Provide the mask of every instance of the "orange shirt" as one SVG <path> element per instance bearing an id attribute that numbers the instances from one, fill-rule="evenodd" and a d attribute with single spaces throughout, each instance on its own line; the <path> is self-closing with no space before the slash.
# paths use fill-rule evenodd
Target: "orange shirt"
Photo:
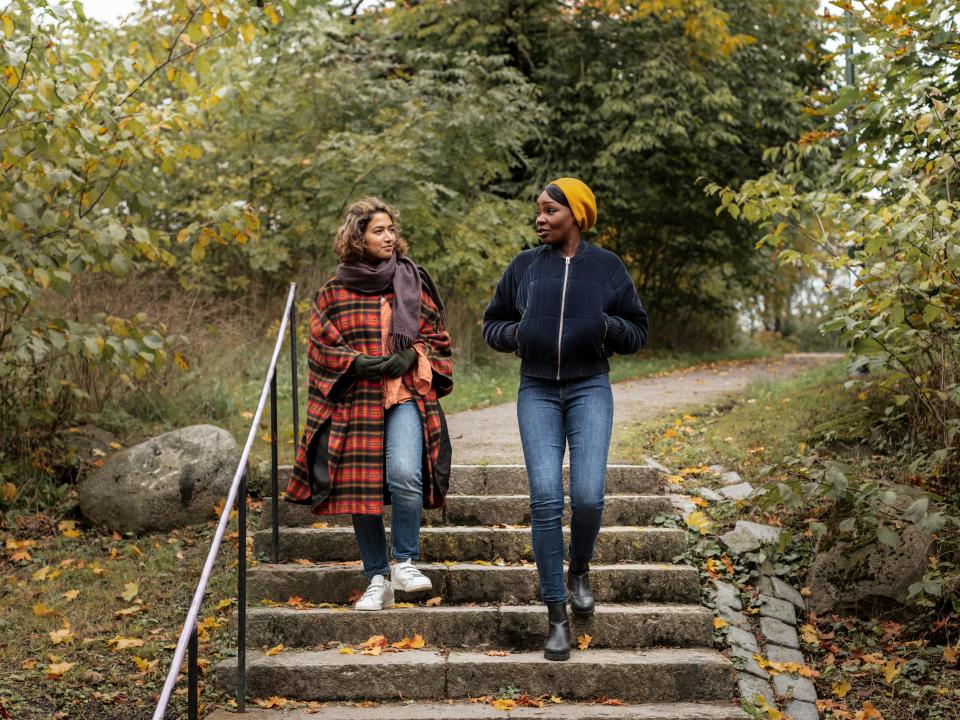
<path id="1" fill-rule="evenodd" d="M 412 369 L 413 373 L 412 377 L 416 393 L 420 395 L 426 395 L 432 385 L 432 368 L 429 360 L 426 355 L 426 345 L 421 342 L 417 342 L 412 345 L 417 354 L 416 362 Z M 385 409 L 412 399 L 414 395 L 404 382 L 404 376 L 393 378 L 383 375 L 383 393 Z M 392 307 L 382 295 L 380 300 L 381 318 L 381 343 L 383 356 L 390 354 L 388 347 L 392 317 Z"/>

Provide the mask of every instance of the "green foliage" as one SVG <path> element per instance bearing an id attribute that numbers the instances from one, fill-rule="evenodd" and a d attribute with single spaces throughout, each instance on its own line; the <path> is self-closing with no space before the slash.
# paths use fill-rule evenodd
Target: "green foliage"
<path id="1" fill-rule="evenodd" d="M 195 94 L 194 67 L 203 63 L 207 45 L 252 40 L 259 22 L 269 25 L 277 10 L 247 10 L 239 3 L 186 0 L 147 6 L 139 23 L 115 33 L 86 19 L 79 4 L 65 5 L 17 0 L 3 10 L 0 67 L 5 67 L 5 84 L 0 94 L 0 200 L 0 435 L 0 450 L 15 440 L 21 428 L 57 424 L 70 404 L 84 395 L 76 374 L 101 371 L 129 383 L 167 364 L 171 351 L 163 327 L 141 314 L 76 316 L 71 305 L 77 285 L 99 274 L 138 282 L 141 269 L 165 269 L 175 264 L 166 235 L 148 222 L 157 200 L 143 175 L 173 172 L 177 159 L 194 152 L 183 140 L 192 125 L 203 122 L 209 98 Z M 216 220 L 229 223 L 243 213 L 233 204 L 220 209 Z"/>
<path id="2" fill-rule="evenodd" d="M 642 2 L 630 4 L 602 0 L 572 4 L 541 0 L 452 3 L 429 0 L 394 18 L 412 44 L 445 50 L 464 46 L 504 57 L 536 84 L 546 117 L 539 139 L 525 147 L 532 171 L 513 173 L 512 194 L 531 200 L 543 183 L 567 173 L 584 179 L 597 192 L 600 208 L 596 241 L 620 253 L 633 273 L 656 328 L 710 328 L 696 314 L 734 318 L 734 301 L 751 297 L 763 277 L 780 272 L 768 263 L 757 262 L 753 249 L 755 231 L 715 215 L 712 203 L 697 189 L 697 178 L 707 176 L 734 183 L 755 175 L 765 148 L 797 136 L 811 123 L 795 107 L 794 96 L 820 84 L 817 51 L 820 40 L 812 3 L 800 0 L 758 3 L 751 0 Z M 654 334 L 655 341 L 682 345 L 690 340 L 679 331 L 672 337 Z"/>
<path id="3" fill-rule="evenodd" d="M 849 8 L 835 26 L 856 48 L 868 48 L 852 56 L 858 84 L 842 87 L 837 67 L 837 83 L 828 91 L 808 97 L 804 110 L 821 121 L 819 128 L 767 153 L 778 169 L 733 189 L 715 184 L 707 187 L 731 216 L 762 224 L 767 233 L 760 242 L 781 264 L 820 274 L 833 292 L 833 307 L 821 330 L 841 333 L 856 354 L 856 366 L 872 370 L 862 385 L 875 385 L 888 395 L 890 425 L 906 424 L 906 440 L 914 442 L 916 473 L 938 476 L 956 469 L 957 430 L 960 426 L 960 378 L 957 361 L 960 284 L 960 245 L 955 244 L 958 229 L 956 141 L 960 134 L 960 106 L 955 79 L 956 43 L 960 5 L 954 0 L 937 0 L 925 3 L 867 4 L 862 8 Z M 811 164 L 823 167 L 811 179 Z"/>

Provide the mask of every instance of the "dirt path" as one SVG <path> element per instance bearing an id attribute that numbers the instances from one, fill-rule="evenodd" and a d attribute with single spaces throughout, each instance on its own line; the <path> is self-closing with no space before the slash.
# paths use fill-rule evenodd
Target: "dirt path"
<path id="1" fill-rule="evenodd" d="M 788 354 L 779 359 L 750 362 L 724 363 L 713 366 L 678 371 L 666 375 L 614 384 L 614 439 L 625 424 L 649 419 L 687 407 L 716 402 L 720 398 L 741 392 L 751 381 L 789 376 L 811 367 L 842 358 L 840 354 Z M 477 410 L 465 411 L 448 416 L 449 429 L 453 444 L 454 462 L 460 464 L 488 462 L 495 463 L 523 463 L 514 402 Z M 615 456 L 615 441 L 609 461 L 624 460 Z"/>

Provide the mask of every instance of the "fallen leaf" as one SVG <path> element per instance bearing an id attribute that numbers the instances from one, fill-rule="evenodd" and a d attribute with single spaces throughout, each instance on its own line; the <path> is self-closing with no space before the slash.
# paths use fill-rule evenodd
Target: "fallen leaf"
<path id="1" fill-rule="evenodd" d="M 882 715 L 873 705 L 871 701 L 864 701 L 862 709 L 856 714 L 854 720 L 883 720 Z"/>
<path id="2" fill-rule="evenodd" d="M 704 512 L 697 510 L 688 514 L 685 519 L 687 526 L 698 531 L 702 535 L 710 531 L 711 527 L 711 522 Z"/>
<path id="3" fill-rule="evenodd" d="M 592 640 L 592 636 L 588 634 L 584 634 L 577 637 L 577 642 L 579 650 L 586 650 L 589 646 Z"/>
<path id="4" fill-rule="evenodd" d="M 415 633 L 412 638 L 406 637 L 402 638 L 402 640 L 391 644 L 390 647 L 398 649 L 420 649 L 424 647 L 425 641 L 421 635 Z"/>
<path id="5" fill-rule="evenodd" d="M 351 655 L 355 654 L 353 648 L 349 647 L 340 647 L 338 651 L 339 654 Z"/>
<path id="6" fill-rule="evenodd" d="M 350 592 L 348 597 L 347 602 L 351 604 L 356 603 L 363 595 L 363 590 L 359 589 L 355 589 Z"/>
<path id="7" fill-rule="evenodd" d="M 74 667 L 75 663 L 71 663 L 65 661 L 48 665 L 46 669 L 46 675 L 48 679 L 59 680 L 67 672 Z"/>
<path id="8" fill-rule="evenodd" d="M 132 661 L 138 669 L 141 674 L 145 674 L 157 668 L 159 662 L 159 658 L 149 662 L 148 660 L 139 656 L 133 656 Z"/>
<path id="9" fill-rule="evenodd" d="M 415 607 L 414 603 L 408 602 L 398 602 L 394 604 L 394 608 L 410 608 Z"/>
<path id="10" fill-rule="evenodd" d="M 843 678 L 842 680 L 832 685 L 832 694 L 839 699 L 843 699 L 851 689 L 851 685 L 847 679 Z"/>
<path id="11" fill-rule="evenodd" d="M 72 520 L 65 520 L 58 523 L 58 530 L 66 537 L 73 539 L 81 537 L 80 531 L 76 529 L 76 521 Z"/>
<path id="12" fill-rule="evenodd" d="M 949 664 L 953 664 L 957 663 L 958 657 L 958 652 L 957 648 L 946 646 L 943 649 L 943 653 L 944 661 Z"/>
<path id="13" fill-rule="evenodd" d="M 57 616 L 61 613 L 44 605 L 41 601 L 33 605 L 32 609 L 33 615 L 40 617 L 52 617 Z"/>
<path id="14" fill-rule="evenodd" d="M 76 589 L 72 589 L 63 593 L 63 598 L 69 602 L 76 599 L 80 595 L 80 591 Z"/>
<path id="15" fill-rule="evenodd" d="M 498 650 L 490 650 L 484 653 L 488 656 L 498 657 L 502 657 L 507 656 L 510 654 L 508 651 Z"/>
<path id="16" fill-rule="evenodd" d="M 124 584 L 124 591 L 119 595 L 125 602 L 130 602 L 139 594 L 139 586 L 137 582 L 129 582 Z"/>
<path id="17" fill-rule="evenodd" d="M 134 638 L 125 638 L 118 635 L 107 641 L 107 645 L 112 648 L 114 652 L 118 652 L 127 649 L 135 647 L 140 647 L 144 645 L 144 641 L 142 639 Z"/>
<path id="18" fill-rule="evenodd" d="M 318 529 L 325 529 L 330 527 L 329 523 L 321 521 L 311 523 L 311 528 Z"/>
<path id="19" fill-rule="evenodd" d="M 255 699 L 254 703 L 260 707 L 267 709 L 276 708 L 284 708 L 288 702 L 287 699 L 277 696 L 272 696 L 264 700 L 262 699 Z"/>
<path id="20" fill-rule="evenodd" d="M 728 622 L 722 618 L 716 616 L 713 621 L 714 628 L 718 630 L 728 625 Z"/>
<path id="21" fill-rule="evenodd" d="M 441 605 L 443 599 L 439 596 L 428 599 L 424 604 L 428 607 L 433 607 Z"/>
<path id="22" fill-rule="evenodd" d="M 117 611 L 113 614 L 117 617 L 128 617 L 140 612 L 144 609 L 142 605 L 134 605 Z"/>
<path id="23" fill-rule="evenodd" d="M 551 703 L 558 704 L 559 704 L 563 703 L 563 699 L 556 695 L 551 695 L 549 699 Z"/>
<path id="24" fill-rule="evenodd" d="M 515 708 L 517 704 L 516 701 L 508 699 L 497 699 L 491 703 L 494 708 L 501 711 L 509 711 Z"/>
<path id="25" fill-rule="evenodd" d="M 68 625 L 67 625 L 60 629 L 49 633 L 49 637 L 52 644 L 56 645 L 61 644 L 67 644 L 73 641 L 75 637 Z"/>
<path id="26" fill-rule="evenodd" d="M 611 706 L 625 706 L 627 703 L 622 700 L 614 698 L 610 698 L 603 701 L 601 704 Z"/>
<path id="27" fill-rule="evenodd" d="M 883 665 L 883 672 L 886 683 L 891 683 L 900 673 L 902 664 L 896 658 L 892 658 Z"/>
<path id="28" fill-rule="evenodd" d="M 280 654 L 286 647 L 281 643 L 267 650 L 265 653 L 266 656 L 274 656 Z"/>
<path id="29" fill-rule="evenodd" d="M 800 628 L 800 638 L 805 644 L 815 645 L 819 643 L 819 637 L 815 628 L 809 624 L 803 624 Z"/>
<path id="30" fill-rule="evenodd" d="M 224 599 L 219 601 L 215 607 L 215 611 L 219 611 L 228 608 L 235 602 L 233 598 Z"/>
<path id="31" fill-rule="evenodd" d="M 5 482 L 0 490 L 0 498 L 2 498 L 4 502 L 8 504 L 13 502 L 17 495 L 17 486 L 11 482 Z"/>

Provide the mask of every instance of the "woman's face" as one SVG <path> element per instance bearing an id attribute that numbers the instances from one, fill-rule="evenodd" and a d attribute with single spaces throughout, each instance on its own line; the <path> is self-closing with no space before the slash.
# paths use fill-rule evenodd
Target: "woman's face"
<path id="1" fill-rule="evenodd" d="M 537 199 L 537 213 L 535 223 L 536 231 L 542 243 L 550 245 L 561 243 L 575 236 L 579 238 L 579 229 L 572 212 L 569 208 L 554 200 L 544 190 Z"/>
<path id="2" fill-rule="evenodd" d="M 371 218 L 365 231 L 363 248 L 366 259 L 374 261 L 381 261 L 389 259 L 395 251 L 397 238 L 393 220 L 387 212 L 375 212 Z"/>

